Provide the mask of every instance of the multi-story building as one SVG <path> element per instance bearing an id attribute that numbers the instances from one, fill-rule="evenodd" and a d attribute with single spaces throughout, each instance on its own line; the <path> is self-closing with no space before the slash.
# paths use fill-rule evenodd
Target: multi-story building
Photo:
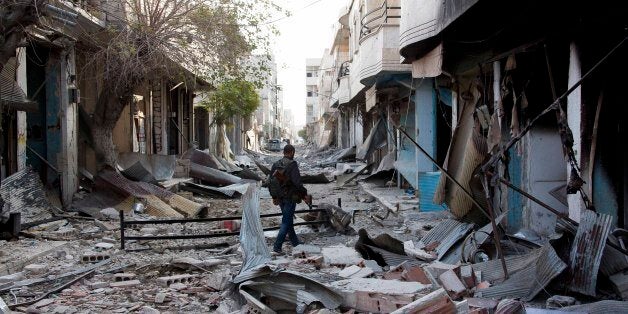
<path id="1" fill-rule="evenodd" d="M 306 124 L 314 123 L 317 119 L 318 101 L 318 79 L 321 59 L 313 58 L 307 58 L 306 61 L 306 73 L 305 71 L 306 79 Z"/>

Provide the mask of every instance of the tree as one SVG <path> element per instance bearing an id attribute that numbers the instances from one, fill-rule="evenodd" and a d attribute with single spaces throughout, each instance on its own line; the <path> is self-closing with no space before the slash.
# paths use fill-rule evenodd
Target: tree
<path id="1" fill-rule="evenodd" d="M 305 140 L 306 142 L 307 140 L 307 130 L 304 126 L 304 128 L 298 131 L 298 136 Z"/>
<path id="2" fill-rule="evenodd" d="M 269 0 L 123 0 L 128 13 L 114 15 L 119 21 L 117 28 L 108 28 L 103 36 L 94 36 L 90 46 L 95 48 L 87 65 L 102 69 L 98 78 L 102 87 L 97 99 L 96 108 L 88 124 L 98 159 L 101 164 L 115 165 L 116 155 L 112 135 L 115 126 L 124 108 L 129 102 L 135 88 L 148 78 L 178 78 L 192 85 L 190 73 L 181 72 L 181 65 L 193 71 L 193 76 L 199 76 L 214 84 L 226 80 L 242 80 L 246 77 L 258 85 L 267 69 L 264 63 L 250 64 L 243 62 L 254 50 L 268 54 L 270 43 L 269 35 L 275 32 L 273 26 L 263 22 L 273 13 L 281 10 Z"/>
<path id="3" fill-rule="evenodd" d="M 201 101 L 200 105 L 205 107 L 208 111 L 212 113 L 212 125 L 216 127 L 220 134 L 225 134 L 225 127 L 229 125 L 234 117 L 247 117 L 254 113 L 260 103 L 258 94 L 257 94 L 255 85 L 251 82 L 241 79 L 229 79 L 220 84 L 216 91 L 211 92 L 205 100 Z M 225 158 L 227 157 L 227 152 L 225 147 L 224 136 L 218 136 L 215 143 L 215 150 L 218 156 Z"/>
<path id="4" fill-rule="evenodd" d="M 39 19 L 39 15 L 43 10 L 44 6 L 48 0 L 0 0 L 0 72 L 6 63 L 10 58 L 15 56 L 16 49 L 23 45 L 26 34 L 26 29 L 30 26 L 37 23 Z"/>

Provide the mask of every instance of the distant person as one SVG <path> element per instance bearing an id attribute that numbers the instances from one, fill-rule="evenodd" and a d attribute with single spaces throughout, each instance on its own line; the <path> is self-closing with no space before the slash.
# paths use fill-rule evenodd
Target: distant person
<path id="1" fill-rule="evenodd" d="M 270 193 L 273 199 L 273 204 L 280 206 L 282 213 L 282 220 L 279 232 L 273 248 L 274 253 L 278 254 L 282 254 L 282 247 L 287 235 L 293 247 L 303 243 L 299 241 L 294 229 L 293 220 L 296 204 L 304 200 L 308 205 L 311 204 L 311 196 L 307 194 L 307 189 L 303 186 L 298 165 L 294 160 L 295 150 L 294 146 L 288 144 L 283 149 L 283 158 L 273 164 L 268 181 L 268 185 Z"/>

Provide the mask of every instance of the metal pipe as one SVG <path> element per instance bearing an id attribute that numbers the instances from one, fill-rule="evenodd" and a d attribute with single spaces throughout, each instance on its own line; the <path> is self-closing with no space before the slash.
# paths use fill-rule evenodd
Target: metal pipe
<path id="1" fill-rule="evenodd" d="M 130 240 L 140 240 L 144 241 L 157 240 L 165 240 L 188 239 L 202 239 L 222 237 L 233 236 L 241 234 L 239 232 L 229 232 L 225 233 L 201 234 L 168 235 L 164 236 L 128 236 L 123 239 Z M 294 223 L 294 226 L 319 224 L 328 223 L 328 221 L 322 220 L 318 221 Z M 269 231 L 276 230 L 280 229 L 280 226 L 274 227 L 264 228 L 263 231 Z"/>
<path id="2" fill-rule="evenodd" d="M 490 219 L 490 216 L 485 208 L 480 204 L 475 199 L 472 194 L 457 181 L 448 171 L 438 164 L 438 162 L 432 157 L 403 129 L 398 127 L 397 129 L 405 135 L 424 155 L 449 179 L 457 185 L 463 191 L 465 195 L 469 197 L 473 204 L 477 206 L 483 213 L 487 217 Z"/>
<path id="3" fill-rule="evenodd" d="M 241 220 L 243 216 L 230 216 L 228 217 L 200 218 L 194 219 L 180 219 L 158 220 L 127 221 L 121 221 L 121 223 L 127 226 L 132 225 L 160 224 L 188 223 L 216 222 L 220 221 L 233 220 Z M 326 210 L 324 209 L 305 209 L 295 211 L 295 214 L 298 214 L 314 212 L 321 212 Z M 259 218 L 276 217 L 282 216 L 282 213 L 273 213 L 269 214 L 261 214 Z"/>
<path id="4" fill-rule="evenodd" d="M 42 161 L 49 167 L 53 170 L 58 174 L 62 173 L 60 172 L 51 164 L 43 157 L 30 147 L 27 144 L 26 147 L 28 149 Z"/>
<path id="5" fill-rule="evenodd" d="M 544 208 L 548 210 L 560 218 L 572 224 L 576 227 L 578 227 L 579 223 L 570 218 L 566 215 L 551 207 L 537 198 L 526 192 L 514 185 L 510 182 L 502 178 L 498 178 L 500 182 L 513 190 L 526 197 L 539 205 Z M 624 255 L 628 255 L 628 250 L 626 250 L 620 246 L 615 244 L 608 239 L 607 238 L 606 244 L 613 248 L 617 250 Z"/>
<path id="6" fill-rule="evenodd" d="M 509 277 L 504 255 L 502 251 L 500 236 L 495 219 L 492 203 L 489 201 L 487 204 L 491 222 L 495 244 L 497 251 L 499 259 L 500 257 L 502 267 L 504 274 L 505 280 Z M 491 201 L 491 192 L 490 188 L 488 184 L 487 174 L 485 173 L 483 177 L 483 183 L 487 199 Z"/>
<path id="7" fill-rule="evenodd" d="M 124 213 L 121 209 L 119 212 L 120 224 L 120 231 L 121 249 L 124 250 L 125 248 L 125 228 Z"/>

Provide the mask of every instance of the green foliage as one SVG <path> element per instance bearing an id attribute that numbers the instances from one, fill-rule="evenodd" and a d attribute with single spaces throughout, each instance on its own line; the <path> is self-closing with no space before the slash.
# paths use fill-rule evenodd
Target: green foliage
<path id="1" fill-rule="evenodd" d="M 307 132 L 306 128 L 304 128 L 298 131 L 298 136 L 304 139 L 305 140 L 307 140 Z"/>
<path id="2" fill-rule="evenodd" d="M 249 116 L 256 110 L 260 103 L 258 95 L 254 84 L 248 81 L 240 79 L 232 79 L 224 82 L 204 100 L 199 105 L 206 107 L 207 110 L 213 113 L 213 123 L 219 125 L 224 125 L 228 123 L 231 118 L 238 116 Z"/>

